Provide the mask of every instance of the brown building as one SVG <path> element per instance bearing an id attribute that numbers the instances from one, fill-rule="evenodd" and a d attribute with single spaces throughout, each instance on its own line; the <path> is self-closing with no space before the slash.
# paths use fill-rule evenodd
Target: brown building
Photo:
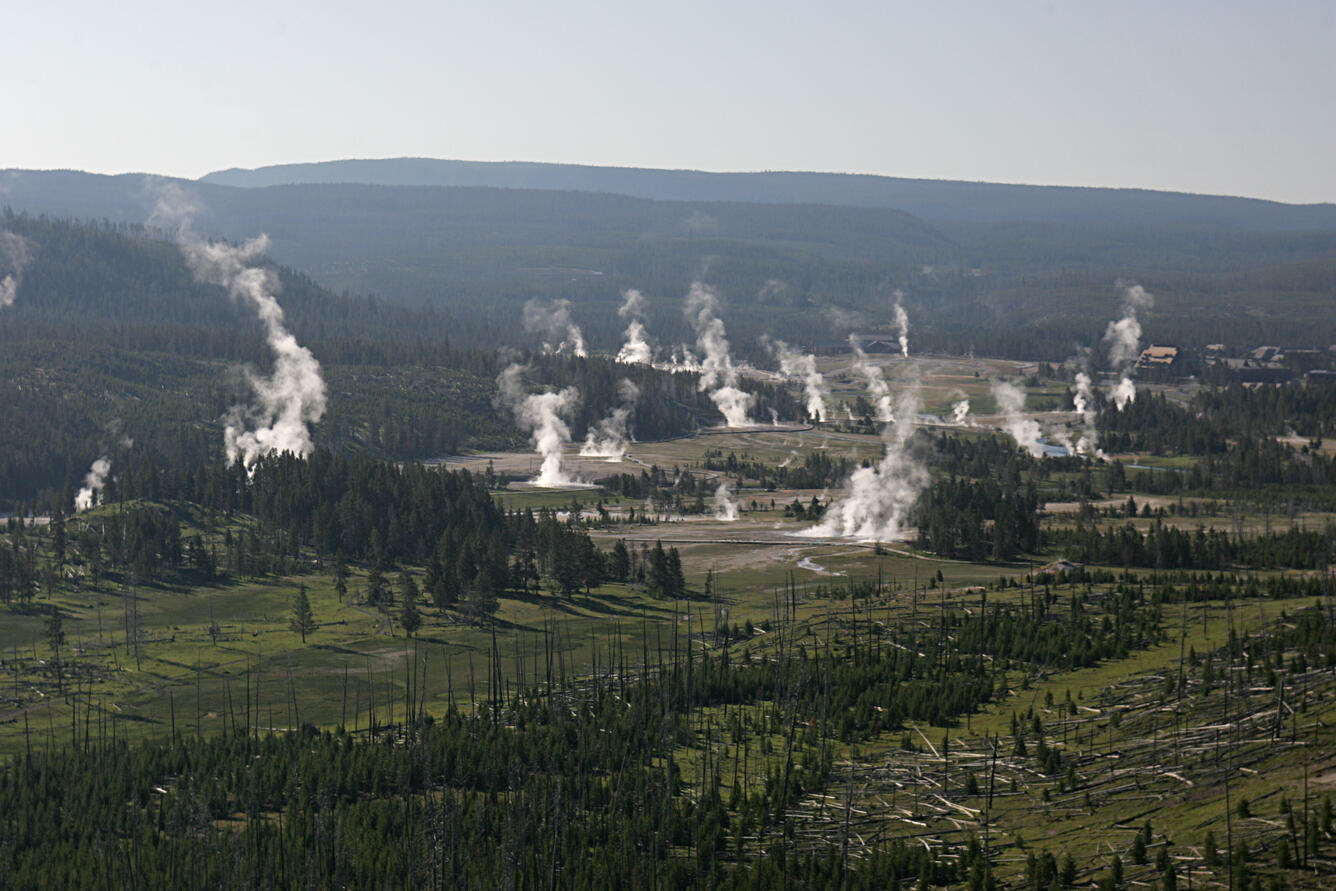
<path id="1" fill-rule="evenodd" d="M 1136 368 L 1142 370 L 1156 368 L 1172 368 L 1180 357 L 1180 351 L 1177 346 L 1165 345 L 1151 345 L 1142 351 L 1136 363 Z"/>

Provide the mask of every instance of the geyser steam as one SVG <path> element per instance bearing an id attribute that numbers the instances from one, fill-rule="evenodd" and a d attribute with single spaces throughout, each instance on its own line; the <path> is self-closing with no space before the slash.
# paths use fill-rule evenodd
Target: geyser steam
<path id="1" fill-rule="evenodd" d="M 888 423 L 895 419 L 889 389 L 880 366 L 873 363 L 863 349 L 857 335 L 852 333 L 849 337 L 849 343 L 855 354 L 855 368 L 865 379 L 877 411 L 877 422 Z"/>
<path id="2" fill-rule="evenodd" d="M 921 406 L 920 389 L 917 367 L 911 367 L 913 378 L 900 394 L 893 411 L 886 396 L 886 414 L 896 418 L 883 428 L 884 452 L 881 462 L 871 467 L 860 467 L 850 476 L 847 494 L 837 502 L 828 506 L 820 524 L 800 534 L 812 537 L 846 537 L 864 541 L 888 541 L 903 537 L 908 517 L 929 479 L 927 468 L 912 454 L 911 444 Z M 886 387 L 878 369 L 875 380 Z M 850 338 L 861 358 L 866 360 L 855 341 Z M 907 331 L 907 318 L 902 329 Z M 870 385 L 874 379 L 868 374 Z"/>
<path id="3" fill-rule="evenodd" d="M 6 272 L 0 280 L 0 309 L 11 306 L 16 298 L 23 271 L 31 260 L 31 243 L 21 235 L 0 229 L 0 271 Z"/>
<path id="4" fill-rule="evenodd" d="M 907 314 L 902 305 L 903 292 L 898 290 L 894 292 L 895 302 L 893 309 L 895 321 L 898 331 L 898 340 L 903 358 L 908 358 L 909 354 L 908 338 L 909 324 Z"/>
<path id="5" fill-rule="evenodd" d="M 739 374 L 732 361 L 724 324 L 717 316 L 717 298 L 712 289 L 700 282 L 693 282 L 684 309 L 686 315 L 697 335 L 697 348 L 705 355 L 702 362 L 699 390 L 707 393 L 724 416 L 726 425 L 730 427 L 748 426 L 750 422 L 749 411 L 754 397 L 738 388 Z"/>
<path id="6" fill-rule="evenodd" d="M 1075 452 L 1080 455 L 1094 455 L 1103 459 L 1104 454 L 1098 447 L 1098 431 L 1095 423 L 1097 415 L 1092 379 L 1084 370 L 1075 374 L 1076 391 L 1073 396 L 1074 411 L 1082 417 L 1083 431 L 1075 446 Z"/>
<path id="7" fill-rule="evenodd" d="M 1003 426 L 1007 433 L 1023 448 L 1035 457 L 1042 457 L 1045 453 L 1039 425 L 1035 420 L 1024 417 L 1021 413 L 1025 405 L 1026 395 L 1023 390 L 1006 381 L 993 380 L 991 386 L 999 411 L 1003 416 Z"/>
<path id="8" fill-rule="evenodd" d="M 650 364 L 652 360 L 652 350 L 646 338 L 646 331 L 643 321 L 643 309 L 646 301 L 641 292 L 635 289 L 630 289 L 623 292 L 623 303 L 618 312 L 619 317 L 630 319 L 625 335 L 626 341 L 616 356 L 616 361 L 628 364 Z"/>
<path id="9" fill-rule="evenodd" d="M 790 378 L 803 382 L 806 398 L 806 410 L 809 416 L 820 423 L 826 421 L 826 407 L 825 402 L 827 391 L 823 375 L 817 370 L 815 356 L 808 354 L 804 354 L 780 340 L 767 341 L 766 345 L 779 361 L 782 374 Z"/>
<path id="10" fill-rule="evenodd" d="M 845 537 L 863 541 L 887 541 L 902 538 L 909 513 L 929 480 L 928 470 L 911 454 L 910 443 L 921 406 L 917 381 L 900 394 L 895 407 L 896 420 L 883 429 L 884 456 L 876 466 L 858 468 L 849 478 L 847 495 L 828 507 L 820 524 L 799 534 L 810 537 Z"/>
<path id="11" fill-rule="evenodd" d="M 523 311 L 524 326 L 528 332 L 544 335 L 544 351 L 559 353 L 568 351 L 579 358 L 587 357 L 587 351 L 581 329 L 572 321 L 570 311 L 571 301 L 564 299 L 559 299 L 545 305 L 536 297 L 526 302 Z"/>
<path id="12" fill-rule="evenodd" d="M 76 511 L 81 512 L 91 509 L 97 502 L 103 490 L 111 468 L 110 460 L 106 456 L 102 456 L 94 461 L 85 477 L 83 486 L 78 492 L 75 497 L 74 503 Z"/>
<path id="13" fill-rule="evenodd" d="M 628 419 L 639 397 L 639 389 L 630 380 L 621 379 L 618 385 L 619 397 L 622 403 L 612 410 L 610 414 L 588 430 L 585 441 L 579 453 L 584 457 L 601 457 L 613 461 L 618 461 L 625 455 L 627 443 L 630 438 L 628 431 Z"/>
<path id="14" fill-rule="evenodd" d="M 326 409 L 326 389 L 317 360 L 308 349 L 300 345 L 284 324 L 284 312 L 274 295 L 280 286 L 274 271 L 257 265 L 269 246 L 264 234 L 240 246 L 184 240 L 180 246 L 195 277 L 202 281 L 226 287 L 234 298 L 250 302 L 264 325 L 266 340 L 274 356 L 274 369 L 267 378 L 250 371 L 247 376 L 257 398 L 252 406 L 236 406 L 229 412 L 225 425 L 225 445 L 228 463 L 240 460 L 249 468 L 265 454 L 288 452 L 305 457 L 313 448 L 308 425 L 320 421 Z"/>
<path id="15" fill-rule="evenodd" d="M 953 423 L 959 426 L 964 426 L 970 423 L 968 419 L 970 408 L 970 402 L 966 395 L 953 404 L 952 410 L 953 414 Z"/>
<path id="16" fill-rule="evenodd" d="M 734 522 L 738 519 L 739 508 L 727 479 L 720 482 L 715 492 L 713 498 L 715 506 L 715 518 L 725 522 Z"/>
<path id="17" fill-rule="evenodd" d="M 537 487 L 562 487 L 578 484 L 577 480 L 566 474 L 562 467 L 562 449 L 571 439 L 570 430 L 563 416 L 568 417 L 579 400 L 579 392 L 571 386 L 557 392 L 547 392 L 525 395 L 520 378 L 525 368 L 517 364 L 511 364 L 497 378 L 502 403 L 513 412 L 520 427 L 529 431 L 536 451 L 542 458 L 540 473 L 530 482 Z"/>
<path id="18" fill-rule="evenodd" d="M 1121 318 L 1108 324 L 1103 339 L 1109 344 L 1108 355 L 1111 366 L 1120 374 L 1120 380 L 1110 391 L 1110 395 L 1119 411 L 1135 399 L 1135 386 L 1131 379 L 1131 365 L 1139 354 L 1139 344 L 1142 331 L 1137 311 L 1154 305 L 1154 297 L 1141 286 L 1133 282 L 1118 281 L 1123 297 Z"/>

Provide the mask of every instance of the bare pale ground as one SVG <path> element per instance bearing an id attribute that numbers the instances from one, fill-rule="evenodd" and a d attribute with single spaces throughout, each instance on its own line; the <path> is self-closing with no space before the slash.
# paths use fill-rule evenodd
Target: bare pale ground
<path id="1" fill-rule="evenodd" d="M 708 449 L 774 464 L 789 460 L 801 461 L 809 451 L 830 450 L 855 460 L 876 460 L 882 453 L 882 441 L 876 436 L 837 432 L 815 427 L 767 426 L 738 429 L 715 428 L 696 435 L 661 442 L 629 443 L 627 455 L 621 460 L 580 457 L 578 443 L 566 447 L 562 468 L 579 480 L 590 481 L 619 473 L 639 474 L 655 465 L 671 473 L 674 468 L 703 477 L 707 490 L 705 515 L 683 515 L 630 500 L 598 495 L 581 488 L 543 489 L 513 483 L 506 497 L 511 506 L 529 503 L 557 508 L 559 518 L 566 516 L 571 502 L 578 501 L 586 515 L 594 515 L 596 500 L 615 519 L 625 519 L 632 508 L 640 516 L 648 510 L 655 524 L 621 523 L 609 531 L 593 534 L 605 548 L 617 539 L 648 544 L 658 541 L 678 548 L 689 570 L 725 572 L 749 571 L 770 574 L 790 569 L 804 579 L 842 575 L 872 554 L 873 545 L 843 540 L 811 540 L 796 535 L 814 524 L 783 517 L 784 508 L 796 500 L 806 505 L 816 496 L 825 504 L 842 494 L 842 490 L 742 489 L 733 492 L 741 513 L 730 523 L 714 517 L 713 489 L 727 474 L 699 467 Z M 532 452 L 486 452 L 438 459 L 429 463 L 483 474 L 490 463 L 495 472 L 527 477 L 536 474 L 541 459 Z M 827 566 L 833 558 L 845 568 Z"/>
<path id="2" fill-rule="evenodd" d="M 1306 446 L 1311 447 L 1312 440 L 1308 437 L 1296 436 L 1283 436 L 1277 437 L 1278 441 L 1299 450 Z M 1321 441 L 1320 452 L 1328 455 L 1336 453 L 1336 437 L 1327 436 Z"/>
<path id="3" fill-rule="evenodd" d="M 596 538 L 646 542 L 659 541 L 676 546 L 690 565 L 763 572 L 786 566 L 808 578 L 870 567 L 873 545 L 844 540 L 828 541 L 799 538 L 796 533 L 814 524 L 783 518 L 783 507 L 797 500 L 806 505 L 815 496 L 827 504 L 843 495 L 842 489 L 761 491 L 743 488 L 733 494 L 743 511 L 735 522 L 724 522 L 711 515 L 683 516 L 650 508 L 655 525 L 624 524 Z M 759 425 L 743 428 L 712 428 L 664 442 L 629 442 L 626 455 L 620 460 L 580 457 L 578 442 L 565 447 L 562 469 L 574 479 L 587 483 L 619 473 L 639 474 L 652 467 L 698 474 L 711 492 L 726 474 L 700 467 L 708 450 L 771 464 L 802 461 L 808 453 L 823 451 L 860 462 L 880 460 L 884 447 L 880 436 L 835 430 L 844 419 L 844 406 L 868 391 L 852 355 L 817 359 L 830 387 L 830 425 Z M 992 410 L 991 377 L 1019 378 L 1036 370 L 1033 363 L 951 357 L 872 355 L 868 361 L 880 367 L 893 395 L 917 384 L 925 413 L 949 416 L 954 403 L 965 397 L 978 409 Z M 591 514 L 595 500 L 616 520 L 625 519 L 632 508 L 641 516 L 649 506 L 621 498 L 591 495 L 586 488 L 542 489 L 513 484 L 506 503 L 553 507 L 564 517 L 574 501 Z M 428 462 L 483 474 L 490 464 L 495 472 L 525 479 L 537 474 L 541 459 L 533 452 L 486 452 L 446 457 Z M 1036 415 L 1051 426 L 1071 422 L 1071 413 L 1058 412 Z M 912 556 L 902 543 L 891 550 L 902 558 Z M 713 511 L 713 499 L 706 494 L 706 510 Z M 986 424 L 988 417 L 971 419 Z"/>
<path id="4" fill-rule="evenodd" d="M 1180 500 L 1177 496 L 1134 495 L 1139 510 L 1144 504 L 1150 504 L 1152 511 L 1162 507 L 1168 510 L 1170 506 L 1178 504 Z M 1075 514 L 1080 512 L 1080 502 L 1071 501 L 1067 502 L 1047 502 L 1042 506 L 1042 510 L 1050 514 Z M 1088 501 L 1089 505 L 1093 508 L 1101 510 L 1113 508 L 1123 508 L 1127 503 L 1127 497 Z"/>
<path id="5" fill-rule="evenodd" d="M 822 451 L 861 462 L 880 460 L 885 445 L 879 436 L 844 431 L 846 410 L 858 396 L 867 396 L 867 384 L 852 355 L 817 357 L 827 383 L 830 424 L 814 425 L 788 423 L 737 428 L 715 427 L 672 440 L 628 443 L 626 456 L 614 460 L 579 456 L 579 442 L 566 446 L 562 468 L 583 486 L 545 490 L 517 483 L 504 495 L 507 506 L 551 507 L 563 518 L 577 505 L 589 517 L 601 506 L 615 521 L 649 513 L 655 524 L 624 523 L 597 538 L 674 544 L 692 564 L 726 570 L 769 571 L 787 565 L 804 577 L 842 571 L 840 565 L 870 564 L 871 544 L 803 539 L 795 534 L 813 524 L 784 518 L 782 509 L 796 499 L 805 505 L 815 496 L 827 504 L 843 495 L 843 490 L 738 490 L 733 494 L 743 511 L 735 522 L 723 522 L 710 514 L 683 516 L 636 501 L 592 492 L 586 487 L 595 480 L 622 473 L 636 475 L 653 467 L 698 475 L 706 487 L 706 511 L 714 511 L 712 492 L 726 474 L 700 467 L 708 450 L 773 465 L 802 461 L 808 453 Z M 1002 426 L 991 391 L 993 379 L 1019 380 L 1036 372 L 1037 364 L 995 359 L 874 354 L 867 361 L 880 368 L 893 396 L 917 384 L 923 404 L 922 426 L 956 429 L 963 433 L 995 431 Z M 490 463 L 496 473 L 524 479 L 537 475 L 541 459 L 532 452 L 486 452 L 440 458 L 427 463 L 484 473 Z M 1074 441 L 1081 433 L 1080 417 L 1069 411 L 1033 411 L 1025 414 L 1041 424 L 1050 442 L 1064 431 Z M 970 400 L 971 412 L 967 426 L 931 422 L 930 417 L 950 418 L 952 406 L 962 398 Z M 1235 523 L 1229 516 L 1171 518 L 1179 526 L 1229 527 Z M 1031 390 L 1031 405 L 1066 395 L 1061 384 Z M 1077 502 L 1052 502 L 1043 509 L 1057 517 L 1076 513 Z M 1178 497 L 1139 497 L 1136 503 L 1168 508 Z M 1095 508 L 1122 508 L 1126 498 L 1093 502 Z M 905 545 L 892 545 L 899 557 L 911 556 Z M 1286 517 L 1273 516 L 1273 528 L 1285 528 Z M 1260 517 L 1247 517 L 1245 523 L 1261 525 Z M 773 374 L 754 370 L 753 376 L 773 378 Z M 1322 445 L 1336 451 L 1336 438 Z"/>

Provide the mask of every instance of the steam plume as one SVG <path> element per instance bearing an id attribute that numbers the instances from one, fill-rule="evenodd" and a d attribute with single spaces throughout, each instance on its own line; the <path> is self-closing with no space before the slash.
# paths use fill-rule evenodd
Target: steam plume
<path id="1" fill-rule="evenodd" d="M 1074 408 L 1077 413 L 1082 414 L 1087 423 L 1092 423 L 1094 419 L 1092 380 L 1083 370 L 1075 375 L 1076 391 L 1073 397 Z"/>
<path id="2" fill-rule="evenodd" d="M 305 457 L 313 448 L 308 425 L 320 421 L 325 411 L 327 395 L 318 360 L 285 327 L 283 310 L 274 295 L 280 285 L 273 271 L 257 265 L 268 247 L 268 237 L 263 235 L 240 246 L 184 240 L 180 246 L 196 279 L 226 287 L 234 298 L 249 301 L 264 325 L 266 340 L 274 356 L 274 370 L 267 378 L 250 371 L 248 378 L 257 398 L 254 405 L 231 408 L 225 424 L 225 447 L 229 464 L 239 460 L 249 468 L 265 454 L 288 452 Z"/>
<path id="3" fill-rule="evenodd" d="M 601 457 L 613 461 L 618 461 L 625 455 L 627 442 L 630 438 L 627 425 L 629 417 L 639 396 L 639 389 L 629 380 L 621 379 L 618 388 L 621 404 L 612 410 L 610 414 L 588 430 L 585 441 L 579 453 L 584 457 Z"/>
<path id="4" fill-rule="evenodd" d="M 570 313 L 570 300 L 559 299 L 545 305 L 535 297 L 526 302 L 523 312 L 524 325 L 527 331 L 545 336 L 544 349 L 549 352 L 561 353 L 568 350 L 574 355 L 582 358 L 588 356 L 581 329 L 572 321 Z"/>
<path id="5" fill-rule="evenodd" d="M 865 379 L 877 410 L 877 422 L 888 423 L 894 420 L 894 415 L 889 388 L 884 378 L 881 367 L 871 362 L 860 342 L 856 334 L 850 334 L 849 342 L 855 354 L 855 368 Z"/>
<path id="6" fill-rule="evenodd" d="M 884 541 L 902 538 L 909 514 L 929 480 L 928 469 L 912 454 L 911 444 L 921 406 L 920 389 L 917 367 L 912 367 L 912 381 L 901 391 L 893 411 L 884 388 L 885 415 L 896 418 L 883 428 L 884 453 L 880 462 L 874 467 L 860 467 L 850 476 L 847 493 L 839 501 L 828 506 L 821 523 L 801 534 L 813 537 L 848 537 L 863 541 Z M 886 386 L 878 368 L 874 374 L 864 371 L 875 393 L 877 383 Z M 871 368 L 855 339 L 851 338 L 861 362 Z M 902 352 L 907 356 L 907 338 L 902 344 Z M 907 316 L 901 330 L 907 332 Z"/>
<path id="7" fill-rule="evenodd" d="M 558 392 L 547 392 L 525 395 L 520 379 L 525 367 L 512 363 L 497 377 L 503 403 L 513 412 L 520 427 L 529 431 L 536 451 L 543 459 L 538 476 L 530 482 L 539 487 L 560 487 L 578 484 L 577 480 L 566 474 L 562 467 L 562 449 L 571 439 L 570 429 L 562 416 L 568 417 L 579 400 L 579 392 L 571 386 Z"/>
<path id="8" fill-rule="evenodd" d="M 1033 419 L 1024 417 L 1021 413 L 1024 407 L 1026 396 L 1023 390 L 1006 381 L 993 380 L 991 387 L 999 409 L 1003 417 L 1003 427 L 1020 446 L 1028 451 L 1033 457 L 1043 457 L 1044 453 L 1039 424 Z"/>
<path id="9" fill-rule="evenodd" d="M 858 311 L 846 309 L 833 304 L 827 304 L 822 307 L 822 313 L 836 333 L 852 330 L 862 325 L 864 320 Z"/>
<path id="10" fill-rule="evenodd" d="M 23 236 L 0 229 L 0 270 L 8 270 L 0 281 L 0 309 L 11 306 L 16 298 L 23 271 L 31 260 L 31 243 Z"/>
<path id="11" fill-rule="evenodd" d="M 105 486 L 106 479 L 110 472 L 111 464 L 108 457 L 104 456 L 95 460 L 85 477 L 84 485 L 75 496 L 75 511 L 82 512 L 91 509 L 97 502 Z"/>
<path id="12" fill-rule="evenodd" d="M 825 401 L 827 390 L 823 375 L 817 370 L 815 356 L 808 354 L 804 354 L 780 340 L 770 341 L 766 340 L 766 345 L 777 358 L 780 363 L 782 373 L 792 379 L 801 380 L 805 388 L 806 402 L 806 410 L 809 416 L 820 422 L 826 421 L 826 410 Z"/>
<path id="13" fill-rule="evenodd" d="M 1097 415 L 1092 378 L 1084 371 L 1080 371 L 1075 376 L 1076 391 L 1073 397 L 1074 409 L 1082 417 L 1083 431 L 1075 446 L 1075 453 L 1082 455 L 1094 455 L 1103 459 L 1104 454 L 1098 447 L 1098 431 L 1095 423 Z"/>
<path id="14" fill-rule="evenodd" d="M 656 364 L 656 368 L 672 373 L 687 372 L 697 372 L 701 370 L 701 364 L 693 352 L 684 344 L 673 348 L 669 362 Z"/>
<path id="15" fill-rule="evenodd" d="M 907 314 L 902 305 L 903 292 L 898 290 L 894 292 L 895 302 L 893 309 L 896 324 L 899 332 L 898 340 L 903 358 L 908 358 L 909 354 L 908 340 L 909 324 Z"/>
<path id="16" fill-rule="evenodd" d="M 1103 338 L 1109 345 L 1108 355 L 1110 363 L 1121 375 L 1119 383 L 1111 389 L 1110 395 L 1119 411 L 1135 399 L 1135 386 L 1131 379 L 1130 366 L 1139 354 L 1139 343 L 1142 332 L 1137 311 L 1154 305 L 1154 297 L 1141 286 L 1133 282 L 1118 281 L 1123 297 L 1121 318 L 1108 324 Z"/>
<path id="17" fill-rule="evenodd" d="M 960 426 L 964 426 L 970 423 L 968 419 L 970 408 L 970 403 L 968 397 L 966 396 L 953 404 L 953 423 Z"/>
<path id="18" fill-rule="evenodd" d="M 885 426 L 882 435 L 885 442 L 883 459 L 874 467 L 859 467 L 850 477 L 847 495 L 828 507 L 820 524 L 799 534 L 810 537 L 846 537 L 864 541 L 887 541 L 903 537 L 908 516 L 929 478 L 926 468 L 911 452 L 910 445 L 921 404 L 917 381 L 901 393 L 895 407 L 896 421 Z"/>
<path id="19" fill-rule="evenodd" d="M 646 331 L 643 321 L 643 312 L 645 300 L 641 292 L 635 289 L 630 289 L 623 292 L 624 302 L 617 312 L 620 317 L 630 319 L 625 335 L 626 340 L 616 357 L 616 361 L 629 364 L 650 364 L 652 360 L 652 350 L 646 339 Z"/>
<path id="20" fill-rule="evenodd" d="M 313 448 L 308 426 L 322 419 L 328 399 L 318 360 L 285 328 L 283 311 L 275 296 L 280 282 L 271 270 L 256 266 L 269 246 L 266 234 L 238 246 L 204 242 L 191 231 L 191 219 L 202 209 L 196 200 L 176 183 L 154 185 L 155 205 L 147 224 L 175 232 L 180 249 L 197 280 L 226 287 L 233 298 L 249 301 L 264 325 L 267 342 L 274 356 L 274 371 L 266 378 L 249 371 L 248 378 L 257 397 L 254 406 L 233 406 L 225 421 L 225 448 L 229 464 L 240 459 L 247 468 L 262 456 L 276 452 L 289 452 L 305 456 Z"/>
<path id="21" fill-rule="evenodd" d="M 697 347 L 704 355 L 699 390 L 707 393 L 724 416 L 727 426 L 734 427 L 750 425 L 749 411 L 754 397 L 738 388 L 739 374 L 732 361 L 724 324 L 716 315 L 717 299 L 712 289 L 700 282 L 693 282 L 684 310 L 697 335 Z"/>
<path id="22" fill-rule="evenodd" d="M 726 522 L 733 522 L 737 520 L 739 509 L 727 480 L 726 479 L 719 484 L 714 494 L 715 512 L 716 519 Z"/>

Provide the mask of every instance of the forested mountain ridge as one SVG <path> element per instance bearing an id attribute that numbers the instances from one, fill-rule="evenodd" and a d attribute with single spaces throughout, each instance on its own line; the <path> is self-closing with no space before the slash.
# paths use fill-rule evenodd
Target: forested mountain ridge
<path id="1" fill-rule="evenodd" d="M 1215 342 L 1324 346 L 1336 339 L 1336 317 L 1312 311 L 1330 301 L 1336 270 L 1331 227 L 1318 217 L 1308 230 L 1254 231 L 1209 216 L 1190 223 L 1163 223 L 1154 218 L 1064 222 L 933 221 L 884 207 L 718 201 L 666 201 L 590 192 L 465 187 L 314 184 L 243 188 L 142 176 L 101 177 L 82 173 L 9 171 L 0 176 L 8 205 L 30 212 L 137 223 L 148 218 L 163 184 L 171 181 L 199 207 L 194 227 L 209 235 L 239 239 L 267 231 L 274 260 L 304 270 L 327 288 L 448 309 L 454 338 L 489 349 L 518 342 L 514 320 L 531 297 L 572 300 L 572 313 L 595 349 L 616 350 L 624 322 L 614 314 L 625 288 L 637 288 L 650 298 L 646 322 L 663 348 L 694 339 L 679 308 L 692 280 L 705 279 L 724 297 L 727 323 L 737 350 L 755 360 L 765 355 L 757 343 L 763 333 L 818 348 L 841 345 L 851 325 L 865 331 L 887 331 L 892 292 L 903 291 L 920 348 L 1061 360 L 1078 344 L 1094 345 L 1118 306 L 1117 280 L 1135 279 L 1156 295 L 1156 306 L 1146 314 L 1148 336 L 1190 347 Z"/>
<path id="2" fill-rule="evenodd" d="M 1213 223 L 1263 231 L 1336 227 L 1336 204 L 1293 205 L 1257 199 L 1137 189 L 1093 188 L 919 179 L 857 174 L 789 171 L 717 172 L 522 162 L 484 162 L 423 158 L 340 160 L 215 171 L 202 177 L 199 182 L 249 188 L 296 184 L 363 184 L 405 186 L 486 186 L 502 188 L 602 192 L 668 201 L 731 201 L 785 204 L 804 203 L 900 209 L 926 219 L 983 222 L 1015 221 L 1186 224 Z"/>

